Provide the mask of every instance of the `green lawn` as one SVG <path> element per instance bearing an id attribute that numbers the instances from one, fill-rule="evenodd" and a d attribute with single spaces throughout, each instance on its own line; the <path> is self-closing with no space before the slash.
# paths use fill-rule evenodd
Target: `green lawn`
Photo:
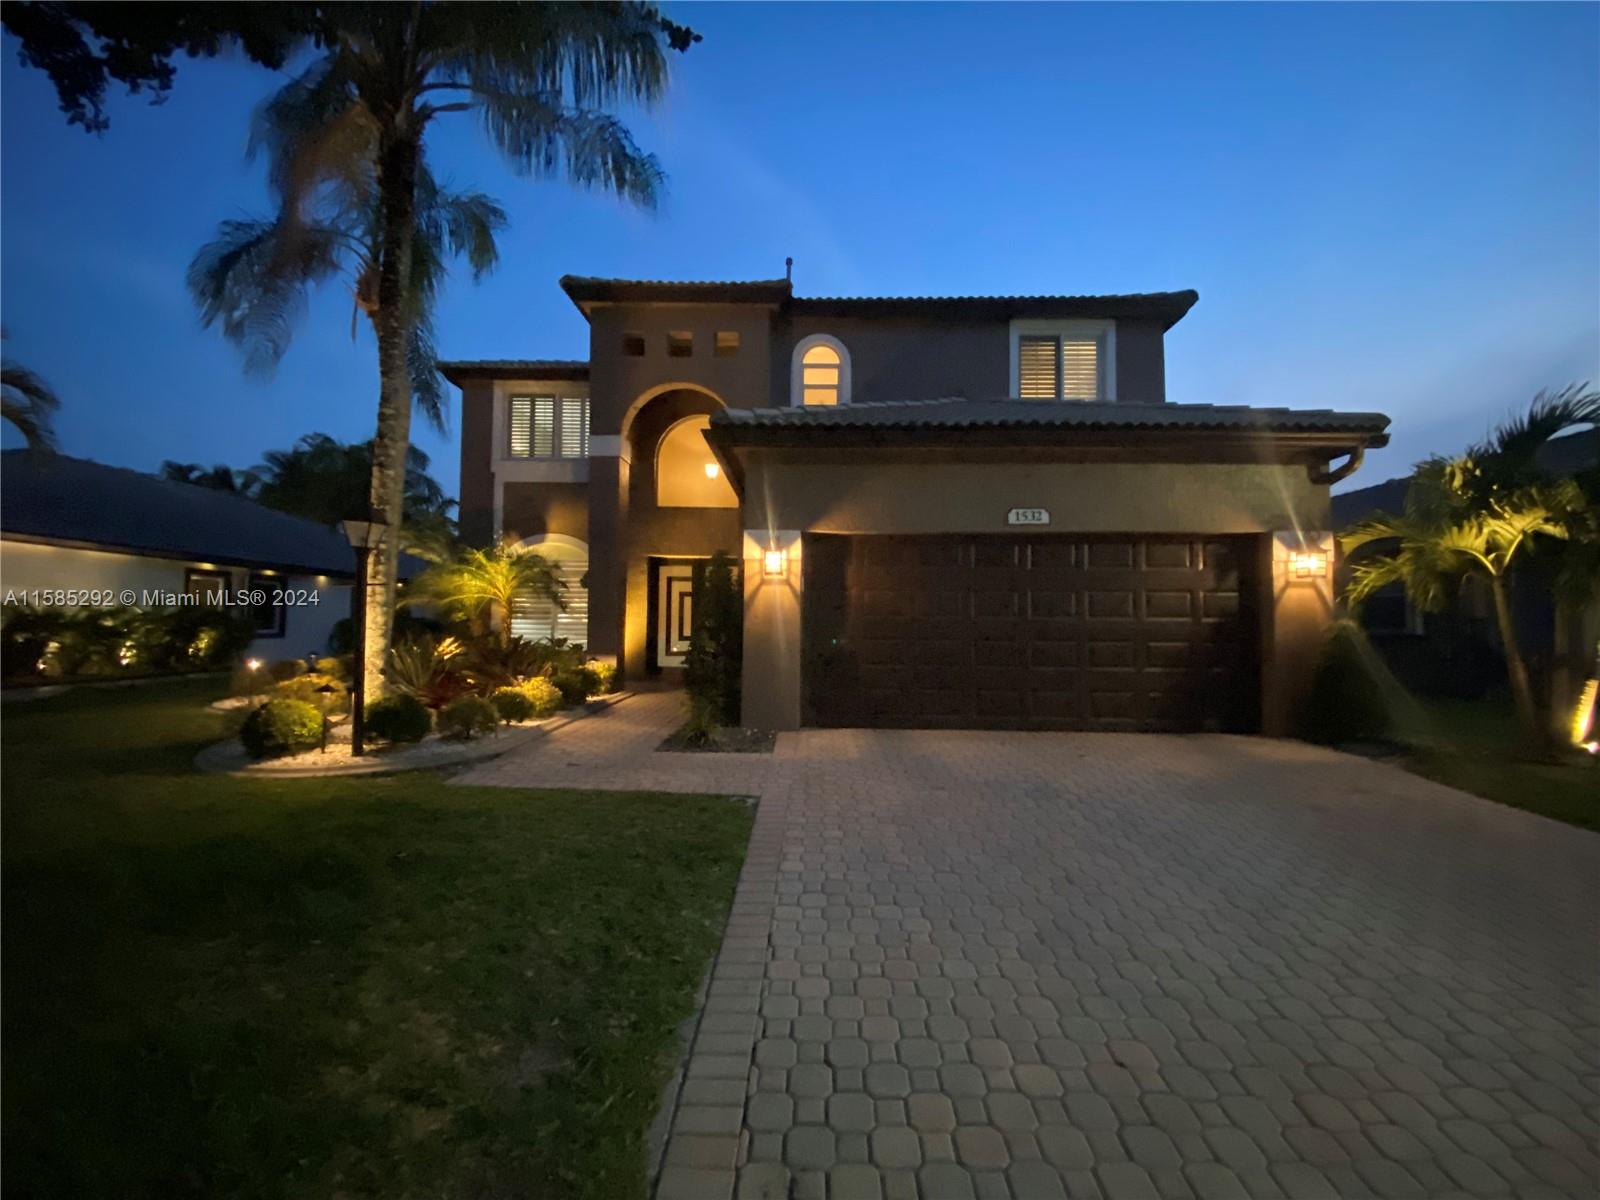
<path id="1" fill-rule="evenodd" d="M 204 706 L 216 683 L 191 681 L 117 692 L 77 693 L 4 710 L 4 1193 L 21 1197 L 635 1197 L 644 1194 L 643 1141 L 699 979 L 718 943 L 752 820 L 744 804 L 721 798 L 449 788 L 437 774 L 345 781 L 245 781 L 191 774 L 191 755 L 224 727 Z"/>
<path id="2" fill-rule="evenodd" d="M 1416 773 L 1479 796 L 1588 829 L 1600 831 L 1600 767 L 1576 753 L 1560 763 L 1535 761 L 1525 750 L 1514 713 L 1508 704 L 1489 702 L 1420 701 L 1418 710 L 1407 720 L 1402 739 L 1413 746 L 1405 764 Z"/>

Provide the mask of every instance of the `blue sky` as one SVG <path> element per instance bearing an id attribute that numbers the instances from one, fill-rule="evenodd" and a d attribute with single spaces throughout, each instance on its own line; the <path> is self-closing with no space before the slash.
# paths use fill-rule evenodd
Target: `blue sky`
<path id="1" fill-rule="evenodd" d="M 440 175 L 495 193 L 512 216 L 499 271 L 481 284 L 454 277 L 437 316 L 441 352 L 450 357 L 585 356 L 586 324 L 554 284 L 563 272 L 655 278 L 775 277 L 791 254 L 800 295 L 1109 292 L 1198 288 L 1202 300 L 1168 338 L 1168 392 L 1173 401 L 1381 410 L 1394 416 L 1394 446 L 1371 457 L 1351 486 L 1397 474 L 1426 452 L 1458 449 L 1542 387 L 1600 377 L 1600 5 L 1001 6 L 669 5 L 706 38 L 675 64 L 670 98 L 634 126 L 672 178 L 666 203 L 657 215 L 507 172 L 468 120 L 446 118 L 434 128 L 429 152 Z M 118 97 L 105 137 L 65 127 L 43 75 L 20 67 L 8 38 L 0 71 L 0 288 L 8 354 L 46 374 L 64 399 L 58 430 L 66 452 L 150 470 L 165 458 L 245 466 L 313 429 L 354 441 L 371 435 L 376 397 L 374 350 L 364 331 L 351 341 L 349 296 L 328 291 L 314 301 L 288 356 L 270 379 L 246 376 L 236 351 L 199 325 L 182 281 L 189 258 L 223 218 L 264 209 L 261 169 L 242 157 L 249 112 L 277 80 L 247 63 L 182 63 L 168 104 Z M 417 434 L 452 492 L 458 475 L 455 437 Z"/>

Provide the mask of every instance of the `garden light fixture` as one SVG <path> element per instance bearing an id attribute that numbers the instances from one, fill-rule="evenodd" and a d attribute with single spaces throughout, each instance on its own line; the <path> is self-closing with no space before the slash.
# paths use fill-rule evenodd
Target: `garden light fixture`
<path id="1" fill-rule="evenodd" d="M 336 686 L 330 682 L 326 682 L 314 690 L 318 697 L 318 706 L 322 716 L 320 753 L 326 754 L 329 725 L 328 713 L 332 698 L 337 690 Z"/>
<path id="2" fill-rule="evenodd" d="M 1326 552 L 1310 550 L 1299 550 L 1290 555 L 1290 575 L 1296 580 L 1311 580 L 1325 578 L 1328 572 L 1329 556 Z"/>

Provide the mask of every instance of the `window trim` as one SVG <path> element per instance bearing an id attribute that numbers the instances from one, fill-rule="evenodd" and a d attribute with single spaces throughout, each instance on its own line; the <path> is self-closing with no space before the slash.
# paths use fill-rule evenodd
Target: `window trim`
<path id="1" fill-rule="evenodd" d="M 848 405 L 852 398 L 852 381 L 851 358 L 848 350 L 840 340 L 826 333 L 814 333 L 804 337 L 795 344 L 791 359 L 791 375 L 790 406 L 805 408 L 802 359 L 807 350 L 820 345 L 832 348 L 840 356 L 839 398 L 838 405 Z"/>
<path id="2" fill-rule="evenodd" d="M 184 595 L 196 594 L 203 598 L 219 590 L 225 594 L 232 594 L 234 587 L 233 572 L 220 568 L 185 567 L 184 578 Z M 216 581 L 220 586 L 195 588 L 194 584 L 197 579 Z"/>
<path id="3" fill-rule="evenodd" d="M 587 462 L 588 447 L 591 412 L 589 397 L 557 392 L 519 391 L 506 394 L 501 434 L 504 460 L 512 462 Z M 533 453 L 535 445 L 535 406 L 539 400 L 550 400 L 552 408 L 551 453 L 547 455 Z M 572 454 L 564 453 L 563 425 L 566 406 L 574 403 L 583 405 L 579 452 Z M 529 402 L 529 454 L 515 454 L 512 439 L 515 407 L 518 401 Z"/>
<path id="4" fill-rule="evenodd" d="M 1093 401 L 1073 399 L 1058 402 L 1116 402 L 1116 321 L 1109 319 L 1028 319 L 1009 322 L 1009 397 L 1020 400 L 1020 341 L 1023 336 L 1052 336 L 1080 340 L 1090 337 L 1097 342 L 1097 362 L 1101 394 Z"/>
<path id="5" fill-rule="evenodd" d="M 281 602 L 274 604 L 271 600 L 273 593 L 282 593 L 286 586 L 284 577 L 274 574 L 252 571 L 247 575 L 247 588 L 253 591 L 257 589 L 265 591 L 268 597 L 267 604 L 260 606 L 252 606 L 255 611 L 271 612 L 272 616 L 270 624 L 256 626 L 254 633 L 256 638 L 275 639 L 286 637 L 287 606 Z"/>

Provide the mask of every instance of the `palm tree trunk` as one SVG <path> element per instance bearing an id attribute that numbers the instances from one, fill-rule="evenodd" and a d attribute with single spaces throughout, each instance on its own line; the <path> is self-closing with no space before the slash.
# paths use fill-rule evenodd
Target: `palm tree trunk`
<path id="1" fill-rule="evenodd" d="M 416 137 L 402 128 L 386 131 L 380 144 L 377 163 L 383 222 L 376 310 L 372 317 L 378 345 L 380 392 L 369 498 L 373 510 L 388 525 L 389 535 L 372 555 L 365 623 L 364 686 L 368 702 L 384 694 L 383 668 L 389 651 L 396 600 L 397 570 L 413 393 L 408 361 L 415 315 L 408 302 L 407 283 L 411 275 L 414 233 L 416 173 L 421 150 Z"/>
<path id="2" fill-rule="evenodd" d="M 1504 579 L 1498 575 L 1491 575 L 1489 582 L 1514 702 L 1525 732 L 1534 740 L 1540 740 L 1541 730 L 1526 665 L 1519 647 Z"/>

